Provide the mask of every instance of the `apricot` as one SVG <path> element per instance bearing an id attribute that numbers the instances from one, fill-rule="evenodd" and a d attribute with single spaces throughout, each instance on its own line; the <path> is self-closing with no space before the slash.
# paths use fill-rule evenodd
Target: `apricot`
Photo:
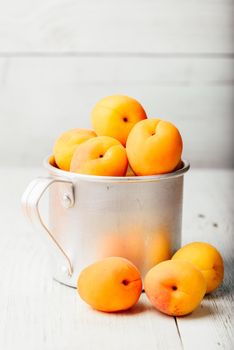
<path id="1" fill-rule="evenodd" d="M 52 155 L 51 155 L 48 160 L 49 164 L 54 167 L 57 167 L 56 160 L 55 162 L 55 157 Z"/>
<path id="2" fill-rule="evenodd" d="M 139 122 L 133 127 L 129 134 L 126 145 L 127 156 L 131 167 L 136 175 L 151 175 L 167 173 L 173 171 L 180 161 L 183 145 L 181 136 L 177 128 L 169 122 L 158 119 L 147 119 Z"/>
<path id="3" fill-rule="evenodd" d="M 128 166 L 128 162 L 125 148 L 122 145 L 119 141 L 111 137 L 105 136 L 99 136 L 101 137 L 96 137 L 82 143 L 76 150 L 72 158 L 70 169 L 70 171 L 77 173 L 84 174 L 96 175 L 105 176 L 124 176 L 126 172 Z"/>
<path id="4" fill-rule="evenodd" d="M 125 146 L 128 135 L 133 126 L 139 121 L 147 118 L 146 113 L 143 108 L 141 104 L 136 100 L 130 97 L 122 95 L 114 95 L 103 98 L 97 102 L 93 109 L 91 113 L 91 119 L 92 125 L 94 129 L 98 136 L 110 136 L 115 138 L 121 142 Z"/>
<path id="5" fill-rule="evenodd" d="M 110 257 L 94 263 L 87 267 L 80 273 L 77 284 L 78 293 L 83 300 L 93 308 L 100 311 L 109 312 L 114 312 L 128 309 L 135 305 L 139 298 L 142 290 L 142 283 L 139 271 L 131 262 L 126 259 L 118 257 Z"/>
<path id="6" fill-rule="evenodd" d="M 180 160 L 176 167 L 173 171 L 175 171 L 180 170 L 183 166 L 184 165 L 182 160 Z"/>
<path id="7" fill-rule="evenodd" d="M 185 261 L 173 260 L 169 260 L 162 262 L 152 268 L 147 274 L 144 281 L 144 287 L 147 296 L 155 308 L 163 313 L 174 316 L 180 316 L 185 315 L 193 311 L 200 303 L 206 292 L 206 282 L 200 270 L 190 263 Z"/>
<path id="8" fill-rule="evenodd" d="M 194 242 L 188 244 L 184 246 L 175 253 L 172 258 L 174 260 L 182 260 L 187 261 L 195 265 L 202 273 L 205 279 L 207 284 L 207 288 L 206 293 L 209 293 L 217 288 L 222 282 L 224 275 L 224 265 L 223 260 L 220 254 L 216 248 L 209 244 L 204 242 Z"/>
<path id="9" fill-rule="evenodd" d="M 95 132 L 91 130 L 86 129 L 76 128 L 77 129 L 72 129 L 65 132 L 57 139 L 54 145 L 53 152 L 55 160 L 56 163 L 59 168 L 63 170 L 69 171 L 72 157 L 78 145 L 87 140 L 96 136 Z"/>
<path id="10" fill-rule="evenodd" d="M 135 176 L 135 174 L 130 166 L 131 165 L 128 165 L 127 172 L 126 171 L 126 176 L 130 177 Z"/>

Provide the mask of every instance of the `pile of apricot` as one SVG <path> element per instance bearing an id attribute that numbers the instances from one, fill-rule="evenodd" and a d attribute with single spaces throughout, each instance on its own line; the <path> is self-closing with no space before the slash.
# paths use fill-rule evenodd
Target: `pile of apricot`
<path id="1" fill-rule="evenodd" d="M 183 144 L 181 136 L 177 128 L 170 122 L 159 119 L 149 119 L 142 105 L 136 100 L 130 97 L 121 95 L 115 95 L 106 97 L 97 102 L 91 113 L 91 121 L 93 130 L 79 128 L 70 130 L 65 132 L 56 140 L 53 151 L 55 162 L 60 169 L 77 173 L 82 174 L 105 176 L 116 176 L 153 175 L 171 172 L 177 168 L 181 161 L 181 156 Z"/>
<path id="2" fill-rule="evenodd" d="M 222 282 L 224 273 L 224 266 L 222 258 L 220 254 L 215 247 L 207 243 L 201 242 L 194 242 L 184 246 L 175 253 L 171 260 L 164 261 L 156 265 L 148 271 L 144 279 L 144 289 L 149 300 L 156 309 L 166 314 L 174 316 L 181 316 L 191 313 L 200 303 L 206 293 L 209 293 L 216 289 Z M 143 285 L 140 273 L 136 266 L 128 260 L 120 257 L 110 257 L 94 263 L 84 269 L 80 274 L 77 284 L 77 289 L 81 298 L 94 309 L 105 312 L 113 312 L 125 310 L 130 308 L 136 304 L 141 294 Z"/>

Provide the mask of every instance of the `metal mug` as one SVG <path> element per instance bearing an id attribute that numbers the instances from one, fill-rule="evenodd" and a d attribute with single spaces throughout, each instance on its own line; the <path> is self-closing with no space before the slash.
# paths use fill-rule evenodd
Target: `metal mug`
<path id="1" fill-rule="evenodd" d="M 100 259 L 110 256 L 122 256 L 132 261 L 139 269 L 143 277 L 152 266 L 171 257 L 174 251 L 180 247 L 181 239 L 182 206 L 183 198 L 183 175 L 189 168 L 189 163 L 183 160 L 181 168 L 173 172 L 161 175 L 119 177 L 97 176 L 76 174 L 58 169 L 52 156 L 45 158 L 44 165 L 48 172 L 48 177 L 35 179 L 29 185 L 23 195 L 22 200 L 23 209 L 33 225 L 35 225 L 42 231 L 50 246 L 54 264 L 54 278 L 59 281 L 69 286 L 76 286 L 77 279 L 80 272 L 84 267 Z M 47 226 L 42 217 L 39 206 L 42 197 L 48 191 L 49 198 L 49 222 Z"/>

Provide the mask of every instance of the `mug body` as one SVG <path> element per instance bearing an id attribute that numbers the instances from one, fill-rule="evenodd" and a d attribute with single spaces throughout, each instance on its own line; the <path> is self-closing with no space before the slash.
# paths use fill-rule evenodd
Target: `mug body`
<path id="1" fill-rule="evenodd" d="M 72 207 L 66 208 L 61 198 L 61 193 L 64 193 L 64 184 L 56 181 L 49 189 L 49 224 L 50 230 L 55 240 L 62 248 L 71 261 L 72 269 L 72 274 L 68 274 L 66 267 L 54 258 L 54 276 L 56 280 L 71 286 L 76 286 L 78 275 L 83 268 L 96 261 L 111 256 L 118 256 L 126 258 L 133 262 L 139 269 L 143 278 L 150 268 L 161 261 L 169 259 L 175 250 L 180 247 L 181 239 L 182 206 L 183 198 L 183 176 L 190 166 L 184 161 L 182 168 L 172 173 L 163 175 L 138 177 L 105 177 L 74 174 L 57 169 L 50 158 L 45 161 L 45 166 L 51 178 L 71 181 L 73 185 L 74 203 Z"/>

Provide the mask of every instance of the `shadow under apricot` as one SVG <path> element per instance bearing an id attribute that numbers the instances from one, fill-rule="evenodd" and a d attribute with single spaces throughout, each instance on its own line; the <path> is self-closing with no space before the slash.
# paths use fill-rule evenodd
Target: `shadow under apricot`
<path id="1" fill-rule="evenodd" d="M 152 308 L 153 309 L 154 309 L 152 305 L 152 307 L 148 305 L 142 301 L 138 301 L 137 305 L 136 303 L 132 308 L 126 310 L 111 312 L 104 312 L 96 310 L 93 310 L 99 313 L 107 315 L 111 315 L 119 317 L 126 316 L 132 316 L 143 313 L 147 311 Z"/>
<path id="2" fill-rule="evenodd" d="M 176 316 L 176 318 L 178 321 L 183 319 L 190 320 L 200 319 L 203 318 L 210 317 L 210 316 L 215 314 L 216 313 L 212 305 L 202 304 L 204 305 L 200 305 L 199 307 L 189 314 L 181 316 Z"/>

